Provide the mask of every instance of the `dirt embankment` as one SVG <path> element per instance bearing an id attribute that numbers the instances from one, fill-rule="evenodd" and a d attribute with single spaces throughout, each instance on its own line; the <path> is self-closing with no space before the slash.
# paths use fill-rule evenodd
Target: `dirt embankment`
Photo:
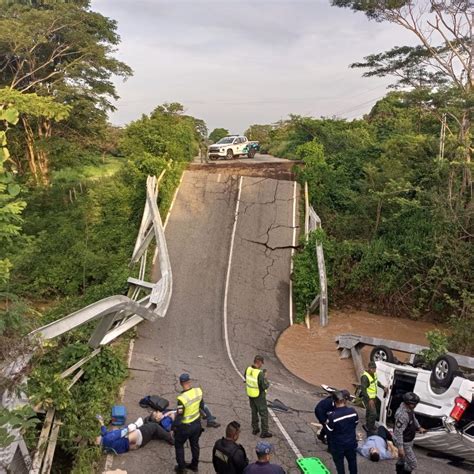
<path id="1" fill-rule="evenodd" d="M 310 331 L 303 325 L 293 325 L 281 334 L 276 347 L 276 354 L 287 369 L 304 380 L 315 385 L 326 384 L 341 388 L 346 387 L 352 390 L 352 384 L 357 383 L 352 359 L 340 359 L 340 352 L 335 341 L 335 337 L 341 334 L 348 333 L 383 338 L 418 344 L 427 345 L 426 332 L 440 327 L 433 324 L 402 319 L 385 317 L 362 311 L 342 310 L 330 312 L 329 323 L 327 327 L 321 329 L 318 319 L 313 319 Z M 368 361 L 371 348 L 366 346 L 362 351 L 364 362 Z M 408 354 L 396 353 L 397 357 L 402 361 L 408 358 Z"/>

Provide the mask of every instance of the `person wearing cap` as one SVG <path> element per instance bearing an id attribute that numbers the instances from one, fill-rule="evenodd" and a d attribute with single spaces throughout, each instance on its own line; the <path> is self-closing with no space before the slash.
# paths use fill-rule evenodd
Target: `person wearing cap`
<path id="1" fill-rule="evenodd" d="M 331 395 L 318 402 L 314 409 L 315 415 L 322 427 L 317 437 L 322 443 L 327 444 L 327 431 L 325 425 L 329 413 L 333 411 L 335 407 L 334 400 L 332 395 Z M 341 392 L 346 399 L 346 400 L 350 400 L 350 394 L 348 390 L 341 390 Z"/>
<path id="2" fill-rule="evenodd" d="M 273 446 L 269 443 L 265 441 L 261 441 L 257 443 L 256 448 L 257 461 L 249 465 L 244 469 L 243 474 L 286 474 L 282 467 L 276 464 L 270 463 L 271 455 L 273 451 Z"/>
<path id="3" fill-rule="evenodd" d="M 202 432 L 201 419 L 201 412 L 204 408 L 203 394 L 201 388 L 197 387 L 193 389 L 190 375 L 186 373 L 182 373 L 179 378 L 182 389 L 181 393 L 177 396 L 177 412 L 174 424 L 175 438 L 175 452 L 177 464 L 175 468 L 175 472 L 184 473 L 186 469 L 196 472 L 198 471 L 200 449 L 199 444 L 199 439 Z M 192 456 L 191 463 L 186 464 L 185 460 L 184 443 L 189 440 Z"/>
<path id="4" fill-rule="evenodd" d="M 350 474 L 357 474 L 357 445 L 356 428 L 358 421 L 358 416 L 354 408 L 346 406 L 347 401 L 341 391 L 336 391 L 333 395 L 335 406 L 334 411 L 328 414 L 326 425 L 328 436 L 329 449 L 333 458 L 336 468 L 338 474 L 345 474 L 344 459 L 347 459 Z"/>
<path id="5" fill-rule="evenodd" d="M 242 445 L 236 443 L 240 434 L 240 424 L 236 421 L 232 421 L 227 425 L 225 435 L 226 436 L 216 441 L 213 448 L 213 455 L 212 460 L 215 471 L 218 474 L 242 474 L 245 468 L 249 463 L 245 450 Z"/>
<path id="6" fill-rule="evenodd" d="M 361 397 L 364 403 L 366 410 L 366 423 L 365 428 L 369 437 L 370 436 L 376 434 L 376 428 L 375 424 L 378 417 L 377 408 L 377 387 L 383 388 L 385 396 L 387 393 L 387 388 L 381 384 L 378 380 L 376 372 L 377 367 L 375 361 L 370 361 L 368 365 L 367 371 L 364 371 L 361 377 Z"/>
<path id="7" fill-rule="evenodd" d="M 393 437 L 398 450 L 399 459 L 396 465 L 396 472 L 399 474 L 405 474 L 410 473 L 416 469 L 417 465 L 417 460 L 413 448 L 414 439 L 417 431 L 423 433 L 427 430 L 421 427 L 415 415 L 414 410 L 420 400 L 419 396 L 412 392 L 408 392 L 403 395 L 403 401 L 395 413 L 395 424 Z"/>
<path id="8" fill-rule="evenodd" d="M 264 358 L 260 355 L 256 355 L 252 366 L 247 367 L 245 374 L 246 392 L 249 400 L 251 411 L 251 415 L 252 433 L 255 435 L 260 432 L 259 423 L 259 418 L 260 416 L 261 430 L 260 438 L 267 438 L 272 437 L 272 433 L 269 432 L 268 421 L 268 409 L 266 399 L 266 392 L 269 386 L 269 383 L 266 378 L 265 373 L 265 369 L 261 369 L 264 363 Z"/>

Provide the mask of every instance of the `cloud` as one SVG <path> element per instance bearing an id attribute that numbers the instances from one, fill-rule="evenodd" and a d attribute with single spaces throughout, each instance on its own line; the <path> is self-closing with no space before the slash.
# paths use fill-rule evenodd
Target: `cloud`
<path id="1" fill-rule="evenodd" d="M 180 0 L 131 1 L 127 0 L 93 0 L 92 8 L 117 20 L 122 41 L 117 55 L 134 69 L 134 77 L 124 83 L 116 82 L 121 98 L 117 104 L 118 110 L 110 117 L 113 122 L 123 124 L 152 110 L 157 104 L 167 101 L 181 101 L 190 113 L 206 120 L 210 129 L 221 125 L 235 132 L 243 131 L 250 123 L 270 123 L 285 117 L 290 113 L 326 115 L 347 111 L 347 117 L 353 117 L 369 109 L 372 101 L 384 94 L 384 88 L 390 81 L 386 79 L 363 79 L 359 70 L 349 70 L 348 65 L 371 53 L 387 49 L 396 44 L 408 44 L 412 41 L 409 36 L 392 25 L 369 22 L 364 15 L 329 6 L 329 1 L 288 0 L 256 1 L 236 0 Z"/>

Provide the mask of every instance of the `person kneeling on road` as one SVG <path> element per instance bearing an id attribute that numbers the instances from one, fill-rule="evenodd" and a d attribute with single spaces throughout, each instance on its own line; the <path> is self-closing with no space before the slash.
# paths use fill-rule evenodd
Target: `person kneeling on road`
<path id="1" fill-rule="evenodd" d="M 346 400 L 342 392 L 338 391 L 333 394 L 335 405 L 334 411 L 329 414 L 326 424 L 326 428 L 328 431 L 328 439 L 329 449 L 332 455 L 337 470 L 337 474 L 345 474 L 344 457 L 348 462 L 350 474 L 357 474 L 357 454 L 356 450 L 357 446 L 356 428 L 358 421 L 358 416 L 356 411 L 351 407 L 346 407 Z"/>
<path id="2" fill-rule="evenodd" d="M 216 441 L 213 450 L 212 462 L 216 473 L 221 474 L 242 474 L 249 462 L 245 450 L 242 445 L 236 443 L 240 434 L 240 425 L 237 421 L 233 421 L 226 426 L 225 438 L 222 438 Z"/>
<path id="3" fill-rule="evenodd" d="M 121 454 L 129 451 L 143 447 L 152 440 L 157 440 L 161 439 L 173 444 L 173 439 L 171 433 L 167 432 L 159 423 L 153 421 L 144 423 L 142 418 L 138 418 L 136 422 L 131 424 L 126 428 L 108 431 L 104 424 L 102 416 L 98 415 L 97 418 L 101 426 L 101 434 L 96 441 L 98 445 L 102 446 L 104 450 L 117 454 Z"/>
<path id="4" fill-rule="evenodd" d="M 335 405 L 334 400 L 332 395 L 331 395 L 318 402 L 318 403 L 315 407 L 315 416 L 322 425 L 321 429 L 317 436 L 318 438 L 323 444 L 327 444 L 327 431 L 325 425 L 329 413 L 335 410 Z M 350 394 L 348 390 L 341 390 L 341 392 L 346 399 L 346 400 L 350 400 Z"/>
<path id="5" fill-rule="evenodd" d="M 357 448 L 357 452 L 362 456 L 369 459 L 374 462 L 377 462 L 381 460 L 388 460 L 396 458 L 398 455 L 398 450 L 394 446 L 392 436 L 388 430 L 383 426 L 379 426 L 376 435 L 369 436 L 364 442 L 363 445 Z"/>
<path id="6" fill-rule="evenodd" d="M 258 461 L 249 465 L 244 469 L 243 474 L 285 474 L 285 472 L 281 466 L 271 463 L 270 464 L 271 454 L 273 451 L 273 446 L 269 443 L 264 441 L 260 441 L 256 446 L 256 453 Z"/>

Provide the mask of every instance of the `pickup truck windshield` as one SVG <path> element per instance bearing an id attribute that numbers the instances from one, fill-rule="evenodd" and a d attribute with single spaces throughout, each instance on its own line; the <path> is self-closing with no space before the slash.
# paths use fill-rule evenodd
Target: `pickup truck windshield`
<path id="1" fill-rule="evenodd" d="M 223 138 L 216 143 L 218 144 L 230 144 L 234 142 L 235 137 L 225 137 Z"/>

